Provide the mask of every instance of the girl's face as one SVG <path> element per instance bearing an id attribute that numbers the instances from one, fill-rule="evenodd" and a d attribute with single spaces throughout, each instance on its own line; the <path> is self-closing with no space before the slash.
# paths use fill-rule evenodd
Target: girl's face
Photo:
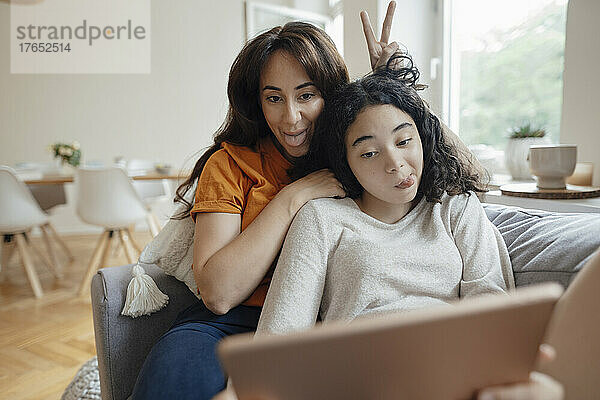
<path id="1" fill-rule="evenodd" d="M 414 122 L 408 114 L 392 105 L 376 105 L 364 108 L 358 115 L 355 121 L 349 126 L 346 137 L 347 160 L 352 171 L 364 190 L 361 198 L 362 204 L 389 209 L 399 205 L 409 205 L 415 198 L 422 174 L 423 164 L 423 152 L 420 137 Z"/>
<path id="2" fill-rule="evenodd" d="M 314 131 L 314 124 L 322 110 L 324 102 L 320 92 L 307 75 L 306 71 L 296 59 L 288 53 L 280 50 L 272 54 L 262 70 L 260 81 L 260 99 L 263 113 L 270 129 L 288 157 L 300 157 L 307 153 Z"/>

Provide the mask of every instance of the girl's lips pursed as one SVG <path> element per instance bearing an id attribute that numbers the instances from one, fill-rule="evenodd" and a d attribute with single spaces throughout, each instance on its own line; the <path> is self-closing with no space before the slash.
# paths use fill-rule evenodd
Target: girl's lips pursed
<path id="1" fill-rule="evenodd" d="M 406 189 L 414 185 L 415 181 L 413 174 L 408 175 L 406 178 L 396 185 L 394 186 L 397 188 L 402 189 Z"/>
<path id="2" fill-rule="evenodd" d="M 293 147 L 301 146 L 306 140 L 307 136 L 308 128 L 307 128 L 295 134 L 290 134 L 284 133 L 284 139 L 286 144 Z"/>

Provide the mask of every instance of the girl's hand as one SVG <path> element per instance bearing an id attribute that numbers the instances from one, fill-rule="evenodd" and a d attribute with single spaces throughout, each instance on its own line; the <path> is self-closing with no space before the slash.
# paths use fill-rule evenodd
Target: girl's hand
<path id="1" fill-rule="evenodd" d="M 279 192 L 283 195 L 289 195 L 292 199 L 292 209 L 294 214 L 307 202 L 313 199 L 327 197 L 345 197 L 346 194 L 342 186 L 331 171 L 327 169 L 324 169 L 314 172 L 288 185 Z"/>
<path id="2" fill-rule="evenodd" d="M 564 392 L 562 385 L 549 376 L 535 371 L 530 374 L 530 378 L 529 382 L 518 384 L 497 387 L 484 390 L 480 392 L 477 398 L 479 400 L 563 400 Z"/>
<path id="3" fill-rule="evenodd" d="M 549 376 L 535 371 L 530 374 L 530 378 L 529 382 L 510 385 L 499 386 L 491 388 L 487 388 L 479 392 L 477 399 L 480 400 L 562 400 L 564 397 L 564 390 L 561 384 Z M 555 352 L 554 348 L 546 344 L 542 344 L 539 349 L 538 357 L 540 364 L 546 363 L 552 361 L 555 357 Z"/>
<path id="4" fill-rule="evenodd" d="M 373 70 L 386 66 L 389 59 L 399 48 L 398 43 L 394 42 L 388 44 L 388 42 L 391 30 L 393 17 L 396 5 L 396 1 L 390 1 L 384 21 L 380 40 L 377 41 L 370 22 L 369 17 L 366 11 L 362 11 L 360 15 L 364 33 L 367 43 L 371 66 Z M 395 64 L 390 67 L 394 68 L 398 65 Z"/>
<path id="5" fill-rule="evenodd" d="M 226 389 L 216 394 L 212 399 L 213 400 L 237 400 L 237 398 L 236 394 L 234 390 L 229 388 L 226 388 Z"/>

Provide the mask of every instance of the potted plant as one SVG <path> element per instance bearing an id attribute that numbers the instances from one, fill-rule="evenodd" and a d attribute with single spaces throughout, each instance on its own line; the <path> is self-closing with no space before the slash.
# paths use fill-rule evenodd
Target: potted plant
<path id="1" fill-rule="evenodd" d="M 510 134 L 505 151 L 505 163 L 508 170 L 514 180 L 532 180 L 533 178 L 530 172 L 528 160 L 529 146 L 537 144 L 545 144 L 549 142 L 546 136 L 546 131 L 541 127 L 537 127 L 529 123 L 510 129 Z"/>

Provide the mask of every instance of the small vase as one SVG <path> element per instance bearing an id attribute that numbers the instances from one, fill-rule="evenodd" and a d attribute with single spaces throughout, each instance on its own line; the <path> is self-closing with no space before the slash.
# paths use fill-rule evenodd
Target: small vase
<path id="1" fill-rule="evenodd" d="M 62 176 L 63 175 L 70 176 L 74 175 L 74 167 L 67 163 L 63 163 L 61 171 Z"/>
<path id="2" fill-rule="evenodd" d="M 530 137 L 526 138 L 509 138 L 505 151 L 505 163 L 508 170 L 514 180 L 533 180 L 530 170 L 528 160 L 529 148 L 531 145 L 542 144 L 548 144 L 549 142 L 548 138 L 544 137 Z"/>
<path id="3" fill-rule="evenodd" d="M 63 161 L 59 158 L 55 158 L 54 161 L 54 167 L 58 175 L 66 175 L 68 176 L 73 175 L 73 167 L 69 164 L 68 163 Z"/>

